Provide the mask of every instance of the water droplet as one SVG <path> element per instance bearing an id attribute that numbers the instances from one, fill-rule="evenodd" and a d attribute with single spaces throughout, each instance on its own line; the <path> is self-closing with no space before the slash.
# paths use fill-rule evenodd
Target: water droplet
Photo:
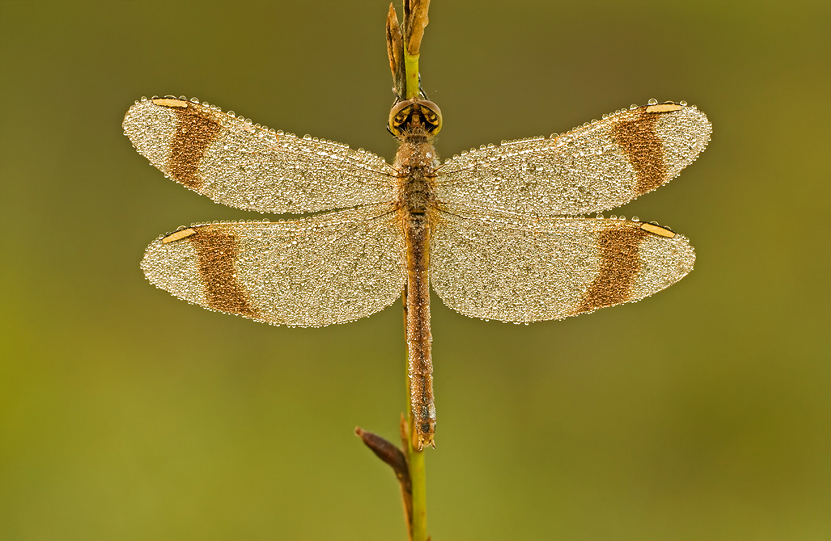
<path id="1" fill-rule="evenodd" d="M 193 103 L 199 104 L 199 99 L 197 97 L 193 97 L 189 100 Z"/>
<path id="2" fill-rule="evenodd" d="M 657 99 L 653 98 L 650 98 L 648 101 L 648 105 L 657 105 L 658 103 Z"/>
<path id="3" fill-rule="evenodd" d="M 678 103 L 683 106 L 687 106 L 687 102 L 684 100 L 682 100 Z"/>
<path id="4" fill-rule="evenodd" d="M 631 104 L 629 108 L 631 110 L 637 109 L 639 107 L 635 104 Z"/>
<path id="5" fill-rule="evenodd" d="M 147 97 L 145 96 L 141 96 L 141 102 L 145 102 L 147 101 Z"/>
<path id="6" fill-rule="evenodd" d="M 612 220 L 616 220 L 617 219 L 617 215 L 610 215 L 610 217 L 608 217 Z"/>
<path id="7" fill-rule="evenodd" d="M 632 219 L 632 221 L 640 221 L 638 217 L 639 216 L 633 216 Z"/>
<path id="8" fill-rule="evenodd" d="M 235 112 L 233 110 L 229 110 L 227 113 L 231 118 L 235 117 Z"/>

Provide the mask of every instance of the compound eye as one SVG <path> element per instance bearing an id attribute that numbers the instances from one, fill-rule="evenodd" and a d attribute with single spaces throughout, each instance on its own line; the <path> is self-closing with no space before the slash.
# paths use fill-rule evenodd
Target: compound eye
<path id="1" fill-rule="evenodd" d="M 395 104 L 390 113 L 389 120 L 389 128 L 390 132 L 397 137 L 401 137 L 402 129 L 407 122 L 412 110 L 415 100 L 406 100 Z"/>
<path id="2" fill-rule="evenodd" d="M 433 135 L 437 134 L 440 130 L 442 125 L 442 117 L 440 109 L 435 103 L 423 99 L 419 104 L 424 117 L 427 124 L 427 128 L 430 134 Z"/>

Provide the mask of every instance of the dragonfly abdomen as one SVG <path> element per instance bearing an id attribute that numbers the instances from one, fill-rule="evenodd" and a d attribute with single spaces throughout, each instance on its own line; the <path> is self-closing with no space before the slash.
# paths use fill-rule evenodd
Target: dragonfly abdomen
<path id="1" fill-rule="evenodd" d="M 407 251 L 407 284 L 404 297 L 408 351 L 408 373 L 410 385 L 410 399 L 418 448 L 433 444 L 436 421 L 436 411 L 434 406 L 431 347 L 429 279 L 428 273 L 429 255 L 430 225 L 428 215 L 423 213 L 407 213 L 404 220 L 405 236 Z"/>

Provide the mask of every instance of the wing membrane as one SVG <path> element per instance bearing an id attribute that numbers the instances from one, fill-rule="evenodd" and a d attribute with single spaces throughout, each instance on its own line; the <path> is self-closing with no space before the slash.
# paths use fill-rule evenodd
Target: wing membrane
<path id="1" fill-rule="evenodd" d="M 505 214 L 470 212 L 468 207 L 449 207 L 435 210 L 435 228 L 432 239 L 430 269 L 433 288 L 448 306 L 467 316 L 511 322 L 528 322 L 563 318 L 626 302 L 636 301 L 663 289 L 678 281 L 693 268 L 694 252 L 687 239 L 662 228 L 634 221 L 570 217 L 558 217 L 536 220 Z"/>
<path id="2" fill-rule="evenodd" d="M 405 277 L 403 235 L 393 207 L 389 205 L 373 205 L 293 221 L 271 222 L 235 222 L 198 225 L 158 239 L 147 248 L 141 267 L 150 282 L 180 298 L 207 308 L 237 315 L 272 324 L 311 327 L 348 322 L 374 313 L 393 303 L 403 289 Z"/>
<path id="3" fill-rule="evenodd" d="M 709 141 L 711 126 L 705 115 L 693 107 L 674 104 L 660 104 L 619 111 L 589 125 L 558 136 L 508 142 L 497 146 L 491 145 L 448 160 L 441 168 L 436 190 L 437 198 L 446 203 L 540 216 L 588 214 L 617 207 L 668 182 L 695 159 Z"/>
<path id="4" fill-rule="evenodd" d="M 395 196 L 391 167 L 381 158 L 368 152 L 351 150 L 346 145 L 273 131 L 220 111 L 218 107 L 170 98 L 137 101 L 128 111 L 123 122 L 124 130 L 136 149 L 168 177 L 220 203 L 241 209 L 275 213 L 303 213 L 392 201 Z"/>

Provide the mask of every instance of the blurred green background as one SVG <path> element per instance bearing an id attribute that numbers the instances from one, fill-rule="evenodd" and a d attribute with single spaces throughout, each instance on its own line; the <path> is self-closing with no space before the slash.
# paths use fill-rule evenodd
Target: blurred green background
<path id="1" fill-rule="evenodd" d="M 520 326 L 466 319 L 435 301 L 433 326 L 439 450 L 428 452 L 428 525 L 434 539 L 811 540 L 831 538 L 831 361 L 829 273 L 829 99 L 831 95 L 831 9 L 828 2 L 580 2 L 434 0 L 422 52 L 423 87 L 444 113 L 445 126 L 437 146 L 444 157 L 487 142 L 563 131 L 631 103 L 684 99 L 706 111 L 714 126 L 713 140 L 703 156 L 670 185 L 617 211 L 666 224 L 690 237 L 698 255 L 696 270 L 679 284 L 645 301 L 566 321 Z M 396 479 L 352 434 L 355 424 L 394 439 L 404 400 L 404 342 L 400 304 L 352 324 L 319 329 L 276 328 L 190 306 L 147 284 L 138 266 L 144 248 L 155 236 L 190 222 L 258 217 L 220 206 L 167 180 L 132 149 L 119 126 L 125 110 L 142 95 L 194 95 L 274 128 L 341 141 L 393 159 L 395 145 L 384 128 L 393 96 L 384 40 L 385 0 L 293 2 L 21 2 L 0 2 L 0 356 L 0 538 L 6 540 L 97 539 L 405 539 Z"/>

